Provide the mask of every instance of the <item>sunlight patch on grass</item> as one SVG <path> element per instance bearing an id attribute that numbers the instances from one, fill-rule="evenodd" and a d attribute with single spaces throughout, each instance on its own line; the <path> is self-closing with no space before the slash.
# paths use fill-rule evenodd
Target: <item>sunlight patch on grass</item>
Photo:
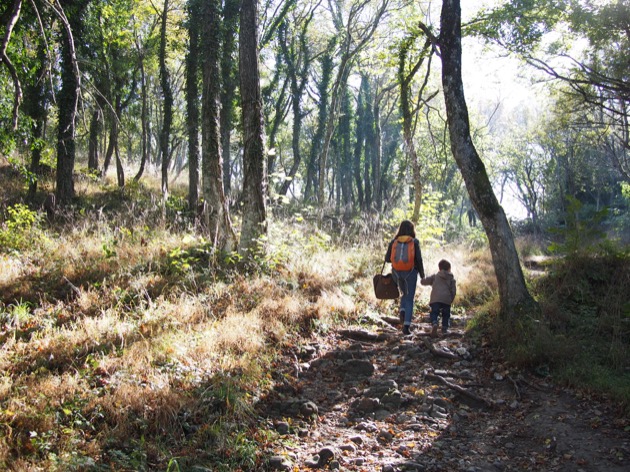
<path id="1" fill-rule="evenodd" d="M 355 312 L 356 306 L 352 298 L 339 290 L 339 289 L 323 290 L 321 295 L 318 299 L 316 305 L 324 314 L 338 314 L 347 316 Z"/>
<path id="2" fill-rule="evenodd" d="M 22 275 L 26 268 L 25 263 L 21 260 L 16 257 L 10 255 L 4 254 L 0 254 L 0 285 L 8 284 Z"/>

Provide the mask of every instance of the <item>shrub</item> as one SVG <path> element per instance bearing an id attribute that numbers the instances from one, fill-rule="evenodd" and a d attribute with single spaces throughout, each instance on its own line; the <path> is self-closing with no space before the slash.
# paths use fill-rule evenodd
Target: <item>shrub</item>
<path id="1" fill-rule="evenodd" d="M 38 237 L 40 219 L 40 215 L 36 212 L 28 208 L 27 205 L 18 203 L 7 208 L 7 217 L 4 223 L 0 228 L 0 251 L 22 250 L 26 248 L 32 240 Z"/>

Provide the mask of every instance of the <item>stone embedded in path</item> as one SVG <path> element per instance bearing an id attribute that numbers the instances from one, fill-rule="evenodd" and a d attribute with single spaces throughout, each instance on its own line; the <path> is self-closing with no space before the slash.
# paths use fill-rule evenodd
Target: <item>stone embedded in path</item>
<path id="1" fill-rule="evenodd" d="M 350 377 L 369 377 L 373 375 L 375 371 L 375 368 L 371 361 L 360 359 L 350 359 L 345 362 L 341 363 L 338 367 L 338 371 Z"/>
<path id="2" fill-rule="evenodd" d="M 380 399 L 367 397 L 362 397 L 351 404 L 351 409 L 355 410 L 359 413 L 371 413 L 375 411 L 380 408 Z"/>
<path id="3" fill-rule="evenodd" d="M 290 429 L 290 425 L 286 422 L 282 421 L 278 422 L 275 426 L 276 431 L 281 435 L 285 435 L 289 433 Z"/>
<path id="4" fill-rule="evenodd" d="M 311 401 L 304 401 L 300 406 L 300 414 L 308 418 L 315 416 L 317 416 L 318 412 L 318 408 L 316 404 Z"/>
<path id="5" fill-rule="evenodd" d="M 282 456 L 271 456 L 268 461 L 268 465 L 270 470 L 285 471 L 289 471 L 293 469 L 293 465 L 286 457 Z"/>

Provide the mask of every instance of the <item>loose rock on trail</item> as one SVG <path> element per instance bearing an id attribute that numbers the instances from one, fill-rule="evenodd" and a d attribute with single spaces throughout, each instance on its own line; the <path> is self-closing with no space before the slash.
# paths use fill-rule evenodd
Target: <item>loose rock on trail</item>
<path id="1" fill-rule="evenodd" d="M 419 324 L 410 336 L 401 336 L 397 319 L 382 318 L 379 330 L 338 330 L 286 357 L 285 370 L 277 373 L 279 386 L 261 403 L 259 413 L 280 436 L 268 446 L 265 470 L 292 471 L 327 470 L 378 472 L 416 471 L 600 471 L 621 472 L 630 470 L 630 422 L 611 406 L 556 386 L 547 379 L 513 371 L 491 359 L 487 348 L 473 343 L 457 325 L 447 334 L 435 339 L 428 336 L 428 325 Z"/>

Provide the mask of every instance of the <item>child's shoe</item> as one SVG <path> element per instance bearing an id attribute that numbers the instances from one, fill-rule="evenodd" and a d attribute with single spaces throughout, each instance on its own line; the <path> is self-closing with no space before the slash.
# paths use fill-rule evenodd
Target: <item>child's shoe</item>
<path id="1" fill-rule="evenodd" d="M 438 334 L 438 326 L 437 324 L 433 324 L 432 326 L 432 330 L 430 334 L 431 337 L 436 338 Z"/>

